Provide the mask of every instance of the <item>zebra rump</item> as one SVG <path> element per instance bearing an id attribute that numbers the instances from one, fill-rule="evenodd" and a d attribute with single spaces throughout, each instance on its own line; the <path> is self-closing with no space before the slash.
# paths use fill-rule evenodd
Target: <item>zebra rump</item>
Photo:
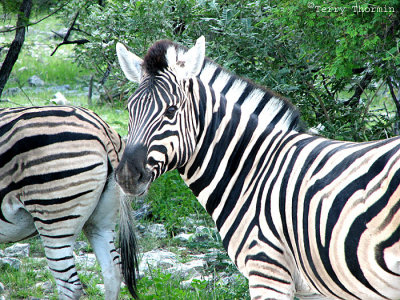
<path id="1" fill-rule="evenodd" d="M 119 162 L 125 145 L 116 131 L 111 128 L 96 114 L 84 108 L 61 106 L 0 108 L 0 243 L 15 242 L 37 234 L 41 237 L 50 270 L 55 278 L 60 299 L 78 299 L 82 294 L 82 286 L 75 267 L 73 247 L 78 234 L 83 230 L 93 248 L 101 268 L 104 281 L 106 299 L 118 299 L 121 283 L 120 256 L 114 244 L 115 227 L 120 206 L 126 204 L 127 199 L 121 196 L 120 189 L 115 183 L 113 173 Z M 126 237 L 131 248 L 127 259 L 136 263 L 136 246 L 132 230 L 131 237 Z"/>

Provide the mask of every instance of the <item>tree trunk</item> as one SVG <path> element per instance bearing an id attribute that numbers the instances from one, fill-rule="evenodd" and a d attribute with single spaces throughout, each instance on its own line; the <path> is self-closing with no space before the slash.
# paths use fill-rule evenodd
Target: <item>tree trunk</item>
<path id="1" fill-rule="evenodd" d="M 25 39 L 25 27 L 28 23 L 31 11 L 32 5 L 32 0 L 23 0 L 21 5 L 19 9 L 17 21 L 16 25 L 17 27 L 15 37 L 11 44 L 5 59 L 1 67 L 0 72 L 0 99 L 13 67 L 18 58 L 20 52 Z"/>
<path id="2" fill-rule="evenodd" d="M 348 105 L 353 108 L 357 106 L 359 102 L 361 96 L 364 91 L 368 86 L 371 82 L 373 77 L 373 73 L 371 72 L 367 72 L 363 78 L 361 79 L 360 83 L 356 84 L 356 86 L 354 88 L 354 92 L 353 96 L 346 101 L 345 100 L 344 105 Z"/>
<path id="3" fill-rule="evenodd" d="M 394 90 L 392 79 L 389 77 L 388 76 L 387 82 L 389 89 L 391 95 L 394 102 L 396 106 L 398 118 L 400 118 L 400 98 L 396 97 L 396 94 Z M 396 88 L 399 88 L 399 86 L 394 82 Z M 400 91 L 399 94 L 400 96 Z"/>

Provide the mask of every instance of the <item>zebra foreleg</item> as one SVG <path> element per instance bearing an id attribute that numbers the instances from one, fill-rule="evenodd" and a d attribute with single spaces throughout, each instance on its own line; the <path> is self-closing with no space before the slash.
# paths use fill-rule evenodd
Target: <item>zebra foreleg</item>
<path id="1" fill-rule="evenodd" d="M 115 185 L 113 181 L 109 181 L 106 188 L 101 197 L 98 205 L 92 215 L 83 228 L 85 234 L 94 250 L 97 260 L 101 266 L 105 289 L 105 300 L 113 300 L 118 298 L 122 277 L 120 267 L 120 257 L 114 244 L 114 232 L 116 221 L 118 215 L 119 201 L 119 190 L 115 189 Z"/>
<path id="2" fill-rule="evenodd" d="M 248 274 L 250 295 L 252 300 L 259 299 L 273 299 L 290 300 L 294 299 L 295 286 L 289 271 L 286 267 L 280 264 L 276 261 L 270 258 L 267 259 L 266 255 L 259 254 L 258 256 L 253 256 L 253 258 L 248 260 L 245 266 L 250 270 Z"/>
<path id="3" fill-rule="evenodd" d="M 253 273 L 249 277 L 249 287 L 250 295 L 252 300 L 271 299 L 290 300 L 294 299 L 293 289 L 290 284 L 280 283 L 275 282 L 275 280 L 271 280 L 266 278 L 267 276 L 262 275 Z"/>

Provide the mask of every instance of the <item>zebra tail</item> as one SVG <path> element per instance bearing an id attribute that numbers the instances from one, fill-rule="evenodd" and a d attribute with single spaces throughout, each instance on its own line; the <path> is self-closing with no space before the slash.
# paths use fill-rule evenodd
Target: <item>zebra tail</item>
<path id="1" fill-rule="evenodd" d="M 130 204 L 131 202 L 129 198 L 125 196 L 121 196 L 120 199 L 121 203 L 119 239 L 120 247 L 121 265 L 123 278 L 128 289 L 134 299 L 138 299 L 137 289 L 136 284 L 137 284 L 138 264 L 138 249 L 134 229 L 134 224 Z"/>

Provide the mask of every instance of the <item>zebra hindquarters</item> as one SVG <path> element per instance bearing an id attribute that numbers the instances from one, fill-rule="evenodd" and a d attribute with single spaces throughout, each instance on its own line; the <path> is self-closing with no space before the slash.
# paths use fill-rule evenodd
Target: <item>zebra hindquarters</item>
<path id="1" fill-rule="evenodd" d="M 87 154 L 79 158 L 70 159 L 64 163 L 58 161 L 56 165 L 57 171 L 48 169 L 48 174 L 62 174 L 62 176 L 49 176 L 50 180 L 40 186 L 36 186 L 34 191 L 30 191 L 30 200 L 24 201 L 26 209 L 32 214 L 35 226 L 42 240 L 48 264 L 56 282 L 60 299 L 79 299 L 82 294 L 82 286 L 77 273 L 73 252 L 73 246 L 77 237 L 85 224 L 96 208 L 105 186 L 108 174 L 107 157 L 103 154 L 94 152 L 91 154 Z"/>
<path id="2" fill-rule="evenodd" d="M 85 234 L 94 250 L 97 259 L 101 267 L 105 288 L 105 299 L 109 300 L 113 300 L 118 298 L 122 278 L 120 266 L 120 257 L 117 251 L 114 243 L 115 235 L 115 228 L 119 207 L 120 190 L 116 185 L 112 175 L 110 176 L 104 191 L 96 208 L 92 215 L 86 223 L 83 229 Z"/>

